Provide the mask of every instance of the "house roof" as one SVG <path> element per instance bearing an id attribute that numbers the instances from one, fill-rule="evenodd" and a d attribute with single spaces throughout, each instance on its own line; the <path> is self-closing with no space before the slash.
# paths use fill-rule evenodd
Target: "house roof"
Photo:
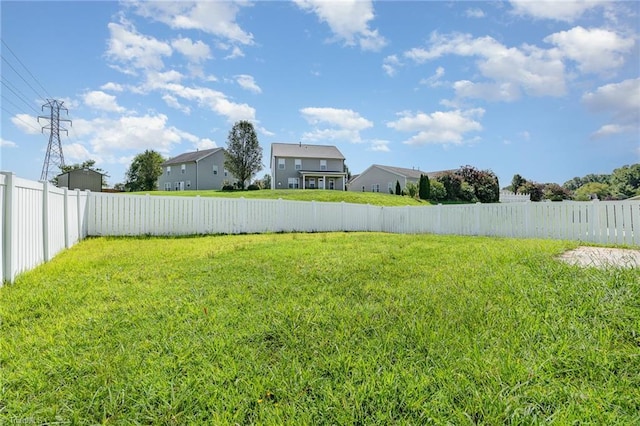
<path id="1" fill-rule="evenodd" d="M 217 148 L 209 149 L 192 152 L 183 153 L 164 162 L 161 166 L 166 166 L 176 164 L 180 164 L 192 162 L 197 162 L 223 149 L 224 148 Z"/>
<path id="2" fill-rule="evenodd" d="M 301 144 L 273 143 L 271 146 L 271 156 L 276 157 L 312 158 L 318 158 L 337 159 L 344 160 L 344 157 L 337 147 L 328 145 L 315 145 Z"/>
<path id="3" fill-rule="evenodd" d="M 412 169 L 397 167 L 381 165 L 374 165 L 370 167 L 376 167 L 398 175 L 405 177 L 419 179 L 421 175 L 426 175 L 430 178 L 435 178 L 444 173 L 448 172 L 452 172 L 455 170 L 447 170 L 431 172 L 427 172 L 416 169 Z"/>
<path id="4" fill-rule="evenodd" d="M 96 174 L 101 176 L 105 175 L 105 173 L 101 173 L 95 170 L 87 168 L 84 168 L 80 169 L 75 169 L 59 174 L 58 177 L 63 176 L 69 174 L 76 174 L 80 173 L 87 174 Z"/>

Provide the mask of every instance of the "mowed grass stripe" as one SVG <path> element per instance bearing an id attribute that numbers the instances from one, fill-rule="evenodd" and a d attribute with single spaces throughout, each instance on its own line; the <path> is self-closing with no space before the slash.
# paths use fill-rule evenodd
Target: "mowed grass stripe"
<path id="1" fill-rule="evenodd" d="M 79 424 L 200 424 L 445 424 L 503 424 L 568 423 L 631 424 L 640 420 L 640 270 L 582 269 L 555 261 L 558 254 L 577 245 L 571 242 L 424 235 L 420 236 L 367 233 L 328 233 L 221 236 L 185 238 L 89 239 L 60 254 L 53 261 L 19 277 L 15 284 L 0 289 L 0 423 L 32 418 L 37 422 L 69 421 Z"/>

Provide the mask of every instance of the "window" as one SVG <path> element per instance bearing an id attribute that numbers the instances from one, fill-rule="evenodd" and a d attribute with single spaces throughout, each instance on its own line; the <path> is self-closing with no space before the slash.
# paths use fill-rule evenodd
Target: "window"
<path id="1" fill-rule="evenodd" d="M 325 160 L 320 160 L 320 170 L 327 170 L 327 161 Z"/>
<path id="2" fill-rule="evenodd" d="M 224 170 L 224 176 L 227 177 L 228 176 L 228 172 L 225 168 Z"/>
<path id="3" fill-rule="evenodd" d="M 213 173 L 213 175 L 217 175 L 218 173 L 218 167 L 217 165 L 213 165 L 212 169 Z"/>
<path id="4" fill-rule="evenodd" d="M 315 180 L 315 178 L 309 178 L 308 182 L 310 190 L 311 189 L 315 189 L 316 185 Z"/>
<path id="5" fill-rule="evenodd" d="M 278 161 L 278 169 L 283 170 L 285 169 L 285 159 L 283 158 L 279 158 Z"/>
<path id="6" fill-rule="evenodd" d="M 171 182 L 165 182 L 164 187 L 165 191 L 171 191 Z"/>
<path id="7" fill-rule="evenodd" d="M 374 192 L 380 192 L 380 185 L 378 184 L 372 184 L 371 187 L 371 191 Z"/>
<path id="8" fill-rule="evenodd" d="M 186 166 L 187 165 L 183 164 L 181 166 L 181 174 L 185 174 L 186 170 Z"/>
<path id="9" fill-rule="evenodd" d="M 334 190 L 335 188 L 335 179 L 331 178 L 333 179 L 329 179 L 329 188 L 330 190 Z"/>
<path id="10" fill-rule="evenodd" d="M 288 188 L 291 189 L 299 189 L 299 182 L 297 178 L 288 178 Z"/>
<path id="11" fill-rule="evenodd" d="M 302 163 L 301 159 L 295 159 L 295 170 L 301 170 L 302 168 Z"/>
<path id="12" fill-rule="evenodd" d="M 169 176 L 171 173 L 171 166 L 167 166 L 166 169 L 167 176 Z"/>

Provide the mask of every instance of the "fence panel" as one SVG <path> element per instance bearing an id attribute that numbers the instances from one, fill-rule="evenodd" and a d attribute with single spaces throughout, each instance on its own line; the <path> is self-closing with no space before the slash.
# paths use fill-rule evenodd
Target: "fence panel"
<path id="1" fill-rule="evenodd" d="M 2 260 L 0 271 L 4 280 L 12 281 L 16 275 L 52 258 L 59 251 L 76 243 L 88 235 L 105 236 L 227 234 L 277 232 L 378 231 L 393 233 L 479 235 L 524 238 L 549 238 L 574 240 L 605 244 L 640 245 L 640 201 L 552 202 L 533 203 L 529 201 L 512 203 L 385 207 L 357 204 L 234 198 L 178 197 L 82 192 L 56 188 L 48 184 L 17 178 L 11 173 L 2 172 L 0 176 L 0 215 L 3 225 L 0 229 L 0 253 Z"/>

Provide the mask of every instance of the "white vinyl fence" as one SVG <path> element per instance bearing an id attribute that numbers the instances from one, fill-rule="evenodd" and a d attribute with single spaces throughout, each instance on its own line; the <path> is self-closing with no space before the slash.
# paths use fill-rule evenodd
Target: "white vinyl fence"
<path id="1" fill-rule="evenodd" d="M 3 281 L 12 282 L 16 275 L 52 258 L 58 251 L 75 243 L 88 235 L 97 236 L 226 234 L 288 232 L 367 231 L 416 234 L 420 233 L 563 239 L 608 244 L 640 246 L 640 201 L 540 202 L 391 207 L 343 203 L 326 203 L 260 199 L 157 196 L 82 192 L 55 188 L 48 184 L 23 180 L 10 173 L 0 173 L 0 188 L 1 214 L 3 226 L 0 230 Z"/>

